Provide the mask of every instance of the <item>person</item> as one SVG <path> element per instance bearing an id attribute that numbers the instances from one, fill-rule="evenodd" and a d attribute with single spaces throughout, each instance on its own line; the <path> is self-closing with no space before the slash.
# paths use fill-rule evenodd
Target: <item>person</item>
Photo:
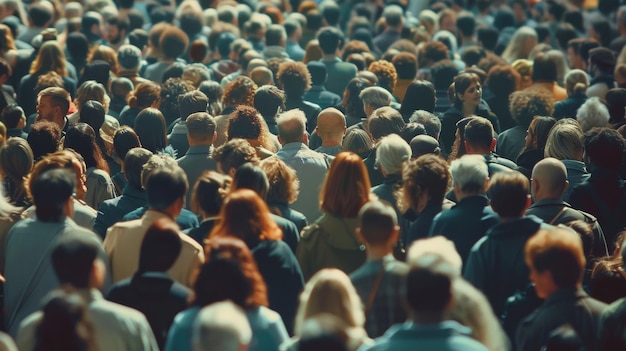
<path id="1" fill-rule="evenodd" d="M 184 155 L 190 146 L 188 142 L 189 127 L 186 124 L 188 117 L 195 113 L 206 112 L 209 101 L 207 96 L 199 90 L 194 90 L 178 96 L 178 101 L 179 117 L 173 124 L 171 132 L 168 136 L 168 142 L 176 151 L 178 155 Z"/>
<path id="2" fill-rule="evenodd" d="M 7 137 L 20 137 L 26 140 L 29 134 L 24 131 L 26 124 L 26 116 L 24 111 L 21 107 L 16 104 L 11 104 L 2 109 L 2 113 L 1 115 L 3 123 L 7 126 Z"/>
<path id="3" fill-rule="evenodd" d="M 529 182 L 526 177 L 517 171 L 496 173 L 491 179 L 487 192 L 492 208 L 498 215 L 500 222 L 489 229 L 484 236 L 471 248 L 463 274 L 464 278 L 484 293 L 491 305 L 496 315 L 501 315 L 507 298 L 518 290 L 524 290 L 529 283 L 528 269 L 524 264 L 522 253 L 525 242 L 540 229 L 551 227 L 534 216 L 525 216 L 525 212 L 530 204 L 529 187 Z"/>
<path id="4" fill-rule="evenodd" d="M 326 66 L 328 76 L 333 78 L 326 81 L 325 88 L 329 91 L 339 95 L 343 94 L 344 91 L 351 79 L 355 77 L 357 73 L 357 69 L 355 65 L 351 63 L 343 62 L 337 56 L 337 52 L 341 45 L 342 40 L 341 35 L 338 29 L 329 27 L 321 29 L 317 34 L 317 39 L 323 55 L 321 62 Z"/>
<path id="5" fill-rule="evenodd" d="M 95 132 L 92 127 L 85 123 L 78 123 L 69 129 L 64 140 L 63 145 L 65 149 L 71 149 L 79 153 L 83 158 L 87 167 L 86 178 L 87 191 L 85 197 L 85 202 L 96 211 L 101 203 L 105 201 L 116 197 L 115 188 L 108 173 L 109 169 L 100 149 L 95 140 Z"/>
<path id="6" fill-rule="evenodd" d="M 168 331 L 176 315 L 187 307 L 187 303 L 190 298 L 191 290 L 170 278 L 166 272 L 174 263 L 180 254 L 183 244 L 178 235 L 178 229 L 175 223 L 170 219 L 163 218 L 156 221 L 149 227 L 145 235 L 140 247 L 138 270 L 132 277 L 121 281 L 111 287 L 107 295 L 107 300 L 136 309 L 144 314 L 150 325 L 160 348 L 164 347 Z"/>
<path id="7" fill-rule="evenodd" d="M 320 106 L 311 102 L 304 100 L 305 91 L 310 89 L 311 85 L 311 78 L 307 67 L 304 63 L 298 62 L 291 62 L 287 61 L 280 64 L 277 74 L 277 81 L 283 88 L 286 96 L 285 105 L 287 110 L 295 109 L 299 109 L 303 111 L 307 120 L 307 132 L 312 133 L 317 123 L 317 117 L 321 110 Z"/>
<path id="8" fill-rule="evenodd" d="M 402 114 L 404 120 L 408 123 L 414 113 L 419 110 L 425 111 L 433 113 L 437 99 L 435 96 L 435 90 L 433 84 L 429 81 L 415 79 L 408 83 L 400 109 L 400 113 Z"/>
<path id="9" fill-rule="evenodd" d="M 293 204 L 293 208 L 303 213 L 309 222 L 311 223 L 322 214 L 316 200 L 318 198 L 321 186 L 330 163 L 330 159 L 322 154 L 317 153 L 307 147 L 308 137 L 306 131 L 306 118 L 303 112 L 299 110 L 290 110 L 280 115 L 278 120 L 279 140 L 283 148 L 277 152 L 276 156 L 295 170 L 301 185 L 301 191 L 297 199 Z"/>
<path id="10" fill-rule="evenodd" d="M 350 127 L 358 124 L 367 116 L 364 110 L 364 104 L 361 99 L 361 93 L 364 89 L 373 85 L 370 81 L 364 78 L 356 77 L 351 79 L 345 89 L 342 95 L 341 110 L 343 110 L 345 114 L 347 127 Z"/>
<path id="11" fill-rule="evenodd" d="M 481 117 L 470 117 L 465 126 L 463 133 L 464 140 L 463 143 L 466 154 L 474 154 L 481 155 L 484 159 L 488 166 L 489 175 L 491 176 L 498 172 L 508 172 L 512 170 L 517 170 L 518 166 L 512 161 L 500 156 L 493 151 L 496 144 L 495 132 L 491 123 L 488 119 Z"/>
<path id="12" fill-rule="evenodd" d="M 322 153 L 332 156 L 336 156 L 343 149 L 341 145 L 344 136 L 346 132 L 346 122 L 344 114 L 340 111 L 333 107 L 324 109 L 320 112 L 317 118 L 317 124 L 315 131 L 322 141 L 322 145 L 314 150 L 317 152 Z"/>
<path id="13" fill-rule="evenodd" d="M 377 168 L 376 164 L 377 144 L 383 137 L 394 134 L 400 135 L 405 127 L 405 123 L 400 112 L 390 106 L 386 106 L 374 110 L 364 125 L 367 125 L 367 131 L 375 145 L 373 149 L 364 161 L 367 170 L 371 185 L 376 186 L 382 184 L 384 181 L 383 173 Z"/>
<path id="14" fill-rule="evenodd" d="M 592 225 L 594 234 L 592 252 L 594 257 L 603 257 L 609 255 L 607 242 L 599 223 L 595 217 L 585 212 L 572 208 L 570 204 L 562 200 L 564 194 L 569 185 L 567 178 L 567 170 L 564 164 L 560 160 L 553 158 L 545 158 L 537 163 L 532 171 L 532 177 L 531 192 L 534 202 L 526 211 L 526 215 L 533 215 L 541 219 L 546 223 L 555 225 L 564 224 L 577 220 L 579 220 Z"/>
<path id="15" fill-rule="evenodd" d="M 542 345 L 546 344 L 550 332 L 565 324 L 571 325 L 581 339 L 586 350 L 594 350 L 598 340 L 598 327 L 601 313 L 606 309 L 607 305 L 588 296 L 581 288 L 583 274 L 586 262 L 580 238 L 573 232 L 559 228 L 548 230 L 541 230 L 529 239 L 525 246 L 525 259 L 530 271 L 530 278 L 535 285 L 536 294 L 545 301 L 537 310 L 521 322 L 516 333 L 516 345 L 518 350 L 540 350 Z"/>
<path id="16" fill-rule="evenodd" d="M 279 113 L 285 109 L 285 95 L 283 91 L 274 85 L 266 85 L 261 87 L 255 92 L 254 99 L 254 107 L 263 117 L 269 132 L 274 135 L 278 135 L 278 129 L 276 119 Z"/>
<path id="17" fill-rule="evenodd" d="M 371 339 L 369 339 L 363 327 L 365 319 L 360 299 L 348 276 L 340 270 L 335 268 L 327 268 L 319 271 L 307 282 L 304 290 L 300 295 L 300 303 L 296 320 L 294 337 L 282 345 L 280 350 L 300 350 L 306 334 L 305 327 L 307 321 L 320 315 L 336 317 L 344 326 L 344 336 L 348 351 L 354 351 L 371 344 Z"/>
<path id="18" fill-rule="evenodd" d="M 364 326 L 367 333 L 370 337 L 379 337 L 390 327 L 394 324 L 405 322 L 407 315 L 405 307 L 407 265 L 393 257 L 393 251 L 396 243 L 399 239 L 400 229 L 395 209 L 387 203 L 380 201 L 372 201 L 363 206 L 359 214 L 359 226 L 356 230 L 356 234 L 360 241 L 366 245 L 367 260 L 365 264 L 350 274 L 350 278 L 363 303 L 366 321 Z"/>
<path id="19" fill-rule="evenodd" d="M 423 109 L 434 110 L 435 101 L 434 96 L 434 87 L 431 83 L 428 90 L 426 86 L 418 88 L 425 88 L 421 91 L 425 93 L 431 92 L 431 95 L 424 96 L 423 102 L 417 102 L 416 104 L 412 104 L 408 98 L 405 103 L 405 98 L 408 92 L 408 87 L 413 83 L 420 83 L 415 78 L 417 74 L 417 67 L 418 61 L 416 55 L 411 52 L 403 52 L 394 56 L 391 61 L 397 73 L 397 80 L 392 93 L 397 100 L 405 105 L 403 108 L 401 105 L 401 110 L 406 122 L 414 110 L 422 109 L 422 106 L 429 106 Z M 418 90 L 411 92 L 413 93 L 419 91 Z M 432 99 L 428 98 L 432 95 Z M 408 104 L 411 106 L 406 106 Z"/>
<path id="20" fill-rule="evenodd" d="M 490 228 L 499 222 L 499 218 L 489 205 L 489 200 L 486 195 L 489 179 L 488 168 L 479 155 L 465 155 L 460 158 L 452 161 L 450 167 L 450 171 L 452 178 L 453 191 L 457 200 L 456 205 L 446 211 L 442 211 L 435 217 L 429 230 L 429 236 L 443 236 L 454 242 L 456 248 L 463 261 L 466 262 L 474 243 L 481 239 Z"/>
<path id="21" fill-rule="evenodd" d="M 195 297 L 191 307 L 177 315 L 167 337 L 165 351 L 191 351 L 193 324 L 201 309 L 216 302 L 231 300 L 238 306 L 243 308 L 252 331 L 252 339 L 249 346 L 249 351 L 276 350 L 289 337 L 280 316 L 268 307 L 267 289 L 253 256 L 246 244 L 238 238 L 226 236 L 213 238 L 207 242 L 206 249 L 207 261 L 201 268 L 194 286 L 194 293 Z"/>
<path id="22" fill-rule="evenodd" d="M 557 80 L 557 63 L 549 57 L 547 53 L 539 53 L 534 57 L 532 65 L 532 84 L 523 90 L 525 91 L 541 93 L 551 95 L 553 102 L 560 102 L 568 98 L 566 90 L 558 85 Z"/>
<path id="23" fill-rule="evenodd" d="M 453 286 L 455 270 L 451 264 L 435 254 L 424 254 L 410 264 L 406 280 L 406 297 L 410 312 L 413 316 L 407 322 L 393 325 L 382 337 L 376 339 L 373 346 L 363 349 L 367 351 L 394 350 L 401 351 L 419 349 L 456 351 L 457 350 L 488 350 L 482 344 L 469 336 L 470 330 L 457 322 L 447 318 L 447 314 L 451 309 L 455 300 L 455 295 Z"/>
<path id="24" fill-rule="evenodd" d="M 135 120 L 139 112 L 146 108 L 151 107 L 158 108 L 161 102 L 160 94 L 161 90 L 161 87 L 153 82 L 143 82 L 135 85 L 135 89 L 130 95 L 128 99 L 128 106 L 121 111 L 119 117 L 120 124 L 133 127 L 135 123 Z"/>
<path id="25" fill-rule="evenodd" d="M 103 284 L 106 280 L 106 258 L 101 255 L 102 249 L 100 244 L 84 236 L 61 239 L 51 250 L 51 268 L 58 277 L 60 289 L 67 289 L 78 294 L 87 306 L 86 319 L 91 322 L 94 343 L 98 350 L 145 351 L 155 351 L 159 349 L 148 322 L 143 314 L 133 309 L 105 300 L 99 290 L 103 288 Z M 38 350 L 35 346 L 37 328 L 45 318 L 41 310 L 27 316 L 21 325 L 16 340 L 19 350 L 32 351 Z"/>
<path id="26" fill-rule="evenodd" d="M 623 330 L 623 323 L 624 309 L 626 298 L 622 297 L 609 305 L 600 316 L 598 334 L 597 350 L 614 350 L 616 351 L 626 347 L 626 341 L 621 331 Z M 626 247 L 623 242 L 618 242 L 620 249 L 617 255 L 621 260 L 621 267 L 616 267 L 614 268 L 623 270 L 624 257 L 626 256 Z"/>
<path id="27" fill-rule="evenodd" d="M 318 105 L 323 109 L 339 106 L 341 103 L 341 96 L 325 89 L 325 85 L 328 79 L 328 76 L 326 67 L 321 61 L 312 61 L 307 64 L 307 68 L 311 76 L 311 86 L 309 90 L 307 90 L 303 96 L 304 100 Z"/>
<path id="28" fill-rule="evenodd" d="M 515 127 L 515 123 L 512 117 L 509 107 L 509 96 L 520 88 L 521 80 L 520 74 L 510 65 L 497 65 L 489 69 L 485 85 L 490 94 L 487 94 L 486 101 L 499 120 L 501 131 L 503 132 L 511 128 Z"/>
<path id="29" fill-rule="evenodd" d="M 269 182 L 269 189 L 267 192 L 266 201 L 270 211 L 294 223 L 299 234 L 308 224 L 306 217 L 300 212 L 289 207 L 297 199 L 300 189 L 300 184 L 295 171 L 284 162 L 276 157 L 272 157 L 261 161 L 260 166 L 266 174 Z"/>
<path id="30" fill-rule="evenodd" d="M 149 150 L 138 147 L 132 149 L 127 152 L 124 160 L 123 167 L 124 175 L 128 183 L 124 188 L 120 196 L 103 202 L 99 207 L 97 216 L 93 230 L 102 238 L 104 238 L 109 227 L 120 221 L 128 213 L 146 204 L 146 196 L 142 184 L 142 171 L 143 167 L 148 161 L 153 154 Z"/>
<path id="31" fill-rule="evenodd" d="M 444 203 L 444 197 L 446 193 L 450 179 L 449 167 L 446 161 L 442 158 L 433 154 L 428 154 L 420 157 L 414 160 L 410 160 L 403 169 L 402 174 L 402 187 L 398 193 L 397 197 L 398 201 L 398 206 L 406 217 L 411 215 L 415 216 L 410 226 L 404 243 L 404 247 L 408 247 L 411 243 L 417 239 L 427 237 L 429 230 L 436 215 L 442 211 L 444 207 L 448 208 L 452 205 L 448 202 Z"/>
<path id="32" fill-rule="evenodd" d="M 254 147 L 259 157 L 262 159 L 272 156 L 279 148 L 278 140 L 274 135 L 269 132 L 263 118 L 256 109 L 250 106 L 237 106 L 235 110 L 228 116 L 228 126 L 227 130 L 228 140 L 239 138 L 247 141 L 250 145 Z"/>
<path id="33" fill-rule="evenodd" d="M 587 74 L 585 71 L 578 69 L 574 69 L 569 71 L 565 77 L 565 85 L 568 96 L 568 98 L 554 104 L 554 112 L 553 117 L 558 120 L 565 118 L 576 118 L 576 112 L 580 107 L 588 98 L 586 92 L 589 85 L 589 79 Z"/>
<path id="34" fill-rule="evenodd" d="M 601 100 L 605 100 L 607 91 L 615 87 L 614 71 L 616 63 L 615 53 L 606 47 L 596 47 L 588 51 L 588 71 L 592 78 L 586 94 L 590 97 L 597 97 Z"/>
<path id="35" fill-rule="evenodd" d="M 79 227 L 72 219 L 74 209 L 72 196 L 76 185 L 76 177 L 64 169 L 51 169 L 38 174 L 35 178 L 29 181 L 29 190 L 36 208 L 36 218 L 23 220 L 13 226 L 7 235 L 5 265 L 5 276 L 8 280 L 4 287 L 5 307 L 8 312 L 6 324 L 7 329 L 12 336 L 16 336 L 21 322 L 29 315 L 38 309 L 43 298 L 59 285 L 59 280 L 52 270 L 52 254 L 54 246 L 57 242 L 65 238 L 72 239 L 83 238 L 94 243 L 100 256 L 106 259 L 102 245 L 96 235 L 92 232 Z"/>
<path id="36" fill-rule="evenodd" d="M 136 272 L 138 263 L 136 258 L 139 253 L 141 243 L 149 226 L 161 218 L 177 218 L 184 206 L 184 199 L 188 186 L 187 180 L 183 170 L 175 165 L 171 168 L 159 168 L 150 173 L 143 183 L 147 197 L 148 209 L 140 219 L 118 223 L 108 229 L 104 242 L 105 249 L 111 260 L 112 274 L 112 279 L 114 283 L 132 276 Z M 197 269 L 204 261 L 204 257 L 201 246 L 185 234 L 178 232 L 183 244 L 183 248 L 176 261 L 168 271 L 168 275 L 176 281 L 186 286 L 191 286 Z"/>
<path id="37" fill-rule="evenodd" d="M 585 158 L 590 165 L 591 175 L 589 179 L 581 183 L 572 191 L 569 201 L 574 208 L 590 213 L 596 217 L 605 233 L 607 242 L 610 246 L 608 250 L 613 251 L 613 245 L 618 234 L 626 225 L 626 196 L 623 183 L 619 175 L 622 163 L 622 158 L 624 151 L 624 140 L 618 132 L 609 128 L 595 128 L 585 133 L 583 141 Z"/>
<path id="38" fill-rule="evenodd" d="M 134 123 L 134 129 L 138 136 L 142 146 L 154 153 L 165 151 L 168 144 L 167 135 L 167 131 L 164 117 L 160 110 L 152 107 L 147 107 L 137 114 Z"/>
<path id="39" fill-rule="evenodd" d="M 192 351 L 247 351 L 252 338 L 252 331 L 244 310 L 231 301 L 223 301 L 214 303 L 202 308 L 198 314 L 193 326 L 192 347 Z"/>
<path id="40" fill-rule="evenodd" d="M 556 120 L 552 117 L 536 116 L 532 121 L 529 126 L 524 147 L 515 161 L 518 166 L 518 170 L 530 179 L 532 170 L 536 163 L 543 159 L 545 151 L 544 151 L 547 140 L 552 127 L 556 124 Z"/>
<path id="41" fill-rule="evenodd" d="M 389 47 L 395 42 L 401 38 L 401 33 L 404 26 L 403 9 L 399 6 L 385 6 L 382 15 L 385 25 L 385 30 L 377 36 L 373 38 L 374 45 L 382 52 L 386 52 Z"/>
<path id="42" fill-rule="evenodd" d="M 34 156 L 32 150 L 26 140 L 19 137 L 11 137 L 4 142 L 0 147 L 0 161 L 1 171 L 3 178 L 2 184 L 10 203 L 19 207 L 24 207 L 30 204 L 27 198 L 27 190 L 24 181 L 31 171 L 34 164 Z"/>
<path id="43" fill-rule="evenodd" d="M 296 254 L 302 270 L 305 280 L 309 278 L 320 269 L 328 267 L 335 267 L 349 274 L 364 263 L 366 257 L 364 251 L 365 247 L 359 243 L 354 233 L 357 223 L 357 216 L 361 207 L 370 200 L 370 186 L 365 167 L 360 157 L 352 152 L 341 152 L 334 160 L 324 181 L 319 197 L 323 215 L 303 230 Z"/>
<path id="44" fill-rule="evenodd" d="M 38 92 L 36 106 L 37 120 L 47 120 L 58 125 L 61 130 L 61 136 L 65 136 L 71 125 L 67 117 L 70 105 L 70 94 L 62 88 L 56 87 L 50 87 Z"/>
<path id="45" fill-rule="evenodd" d="M 187 176 L 189 184 L 194 184 L 203 172 L 209 170 L 217 170 L 217 164 L 211 157 L 213 149 L 212 144 L 216 137 L 214 120 L 212 116 L 205 112 L 196 112 L 188 116 L 185 122 L 186 127 L 188 131 L 186 136 L 189 147 L 184 156 L 177 160 L 179 167 L 181 167 Z M 191 203 L 192 192 L 188 191 L 185 203 L 188 209 Z"/>
<path id="46" fill-rule="evenodd" d="M 202 220 L 198 227 L 184 230 L 184 232 L 201 245 L 205 242 L 217 221 L 221 208 L 230 189 L 231 181 L 231 177 L 210 170 L 202 173 L 194 185 L 191 200 L 191 208 Z"/>

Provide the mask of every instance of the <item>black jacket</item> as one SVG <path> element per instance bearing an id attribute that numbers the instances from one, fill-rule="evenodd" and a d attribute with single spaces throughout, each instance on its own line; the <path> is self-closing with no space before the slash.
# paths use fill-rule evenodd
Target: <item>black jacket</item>
<path id="1" fill-rule="evenodd" d="M 457 122 L 464 118 L 463 112 L 453 106 L 441 116 L 441 121 L 442 125 L 439 140 L 445 155 L 449 155 L 451 151 L 455 139 L 456 125 Z M 497 117 L 488 109 L 483 105 L 478 105 L 475 115 L 487 118 L 491 122 L 496 133 L 500 133 L 500 126 Z"/>

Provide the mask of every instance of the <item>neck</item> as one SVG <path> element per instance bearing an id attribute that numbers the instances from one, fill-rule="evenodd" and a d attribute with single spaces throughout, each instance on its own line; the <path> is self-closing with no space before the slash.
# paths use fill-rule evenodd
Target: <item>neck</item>
<path id="1" fill-rule="evenodd" d="M 367 258 L 371 260 L 380 260 L 384 258 L 384 257 L 393 253 L 393 248 L 386 246 L 373 246 L 367 245 Z"/>
<path id="2" fill-rule="evenodd" d="M 326 59 L 334 59 L 336 56 L 336 54 L 323 54 L 323 58 Z"/>
<path id="3" fill-rule="evenodd" d="M 340 146 L 342 145 L 341 141 L 330 139 L 323 139 L 322 142 L 322 146 L 328 147 L 335 146 Z"/>
<path id="4" fill-rule="evenodd" d="M 208 142 L 200 141 L 196 141 L 189 139 L 188 140 L 189 147 L 202 146 L 212 147 L 212 143 Z"/>
<path id="5" fill-rule="evenodd" d="M 485 193 L 483 192 L 469 193 L 459 192 L 455 192 L 455 195 L 457 199 L 457 202 L 469 197 L 478 195 L 482 195 Z"/>
<path id="6" fill-rule="evenodd" d="M 475 114 L 476 110 L 476 106 L 467 104 L 464 104 L 463 108 L 464 116 L 467 117 Z"/>
<path id="7" fill-rule="evenodd" d="M 435 324 L 440 323 L 445 320 L 444 319 L 444 314 L 440 312 L 419 312 L 414 314 L 416 315 L 413 318 L 413 323 L 416 324 L 420 325 Z"/>

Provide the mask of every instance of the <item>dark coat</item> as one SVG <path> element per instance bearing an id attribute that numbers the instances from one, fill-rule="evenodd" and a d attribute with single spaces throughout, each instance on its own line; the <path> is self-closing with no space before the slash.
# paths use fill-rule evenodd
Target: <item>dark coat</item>
<path id="1" fill-rule="evenodd" d="M 624 333 L 624 329 L 626 317 L 626 298 L 622 298 L 608 306 L 601 315 L 599 323 L 597 350 L 610 351 L 621 351 L 626 349 L 626 334 Z"/>
<path id="2" fill-rule="evenodd" d="M 308 222 L 305 216 L 300 212 L 292 209 L 286 204 L 273 203 L 269 203 L 267 206 L 278 211 L 278 215 L 290 221 L 296 225 L 298 237 L 303 228 L 307 226 Z"/>
<path id="3" fill-rule="evenodd" d="M 317 126 L 317 117 L 321 110 L 320 106 L 311 102 L 304 101 L 302 97 L 298 99 L 293 99 L 287 98 L 285 105 L 287 110 L 295 109 L 299 109 L 303 111 L 306 117 L 307 121 L 306 125 L 306 129 L 309 134 L 313 132 Z"/>
<path id="4" fill-rule="evenodd" d="M 562 101 L 554 103 L 554 110 L 553 117 L 558 120 L 565 118 L 576 118 L 577 111 L 585 102 L 588 98 L 586 94 L 582 93 L 578 93 L 569 96 L 568 98 Z"/>
<path id="5" fill-rule="evenodd" d="M 191 290 L 179 283 L 171 279 L 166 273 L 160 272 L 148 272 L 140 273 L 138 272 L 131 278 L 126 279 L 119 282 L 112 287 L 107 297 L 108 300 L 133 308 L 143 313 L 150 324 L 160 349 L 164 347 L 166 338 L 170 327 L 176 315 L 187 308 L 189 298 Z"/>
<path id="6" fill-rule="evenodd" d="M 130 212 L 135 210 L 140 207 L 145 206 L 147 201 L 145 193 L 136 189 L 132 185 L 127 185 L 123 190 L 122 195 L 112 199 L 107 200 L 98 206 L 98 214 L 93 229 L 94 232 L 104 239 L 107 229 L 116 223 L 122 221 L 123 217 Z"/>
<path id="7" fill-rule="evenodd" d="M 463 112 L 458 109 L 453 105 L 449 110 L 444 113 L 441 118 L 442 126 L 439 141 L 443 148 L 445 154 L 449 156 L 455 139 L 456 127 L 456 123 L 464 118 Z M 483 105 L 479 105 L 476 110 L 475 115 L 487 118 L 491 122 L 496 133 L 500 133 L 500 126 L 497 117 L 488 109 Z"/>

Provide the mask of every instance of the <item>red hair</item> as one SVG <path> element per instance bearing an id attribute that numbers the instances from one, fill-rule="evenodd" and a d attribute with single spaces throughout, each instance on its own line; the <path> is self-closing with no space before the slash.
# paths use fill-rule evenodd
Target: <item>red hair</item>
<path id="1" fill-rule="evenodd" d="M 369 199 L 370 190 L 371 186 L 367 170 L 360 156 L 351 152 L 341 152 L 336 157 L 332 163 L 322 188 L 320 199 L 320 207 L 325 212 L 336 216 L 352 218 L 357 217 L 359 210 Z"/>
<path id="2" fill-rule="evenodd" d="M 283 234 L 281 228 L 275 223 L 265 202 L 261 199 L 257 193 L 249 189 L 239 189 L 230 194 L 222 208 L 219 216 L 219 220 L 209 235 L 210 238 L 229 235 L 237 237 L 243 240 L 250 246 L 253 247 L 255 242 L 266 240 L 281 240 Z"/>

